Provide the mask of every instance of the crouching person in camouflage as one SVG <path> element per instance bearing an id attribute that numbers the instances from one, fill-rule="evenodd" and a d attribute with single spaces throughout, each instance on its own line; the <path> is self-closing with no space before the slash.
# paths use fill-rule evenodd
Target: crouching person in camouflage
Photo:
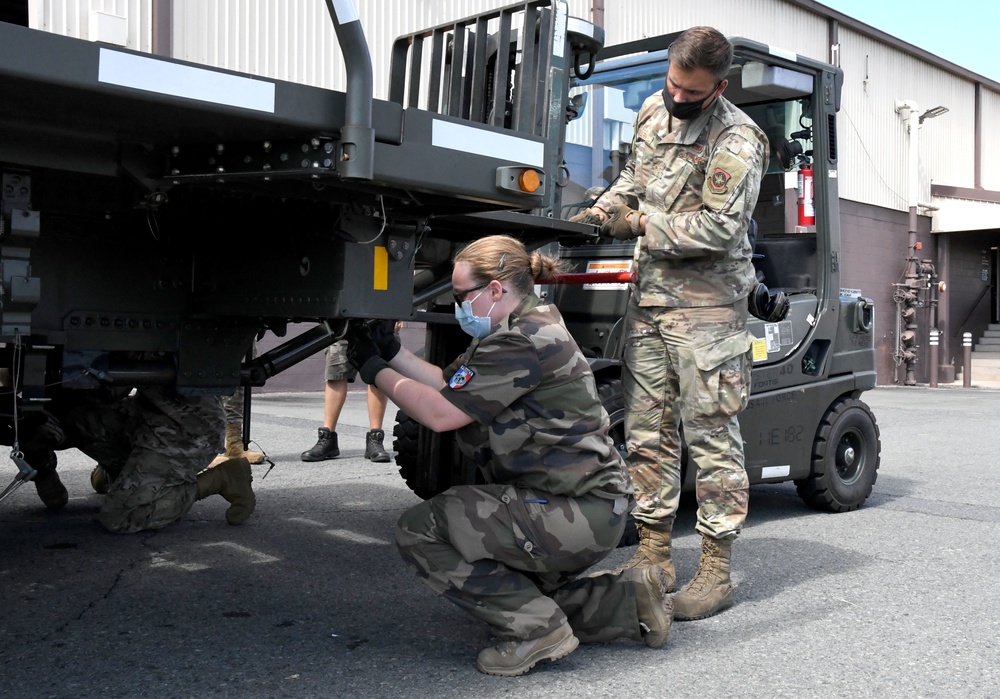
<path id="1" fill-rule="evenodd" d="M 465 353 L 443 371 L 400 347 L 388 322 L 371 330 L 359 322 L 350 326 L 348 356 L 366 383 L 376 385 L 410 416 L 435 431 L 456 430 L 464 451 L 474 457 L 488 484 L 456 486 L 402 514 L 395 533 L 400 553 L 427 585 L 490 626 L 500 644 L 480 651 L 476 668 L 490 675 L 513 676 L 524 674 L 542 660 L 559 660 L 583 643 L 629 638 L 655 648 L 667 642 L 673 612 L 663 569 L 653 566 L 577 577 L 614 549 L 623 531 L 631 486 L 622 460 L 608 435 L 609 419 L 600 402 L 590 368 L 554 306 L 542 304 L 532 292 L 533 281 L 553 273 L 556 261 L 535 252 L 529 256 L 520 242 L 505 236 L 491 236 L 474 241 L 456 256 L 452 278 L 458 321 L 474 339 Z"/>
<path id="2" fill-rule="evenodd" d="M 160 387 L 143 387 L 133 395 L 122 396 L 86 397 L 85 402 L 67 408 L 61 420 L 70 446 L 76 447 L 99 463 L 91 479 L 95 489 L 107 493 L 98 518 L 102 525 L 113 533 L 128 533 L 161 528 L 183 517 L 197 500 L 218 494 L 231 503 L 225 515 L 229 524 L 242 524 L 256 507 L 250 465 L 246 458 L 230 458 L 209 469 L 204 469 L 221 450 L 225 421 L 221 399 L 211 396 L 195 397 L 181 396 Z"/>

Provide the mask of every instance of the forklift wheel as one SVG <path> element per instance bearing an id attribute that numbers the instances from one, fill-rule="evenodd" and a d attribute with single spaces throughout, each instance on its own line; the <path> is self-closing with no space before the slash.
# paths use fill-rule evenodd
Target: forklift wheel
<path id="1" fill-rule="evenodd" d="M 610 419 L 609 435 L 623 459 L 627 459 L 627 451 L 624 428 L 624 419 L 625 413 L 621 379 L 616 377 L 597 377 L 597 384 L 598 395 Z M 632 517 L 628 516 L 624 532 L 617 546 L 619 548 L 635 545 L 639 543 L 638 533 L 635 521 Z"/>
<path id="2" fill-rule="evenodd" d="M 812 476 L 796 482 L 798 493 L 807 504 L 817 509 L 833 512 L 843 512 L 858 509 L 869 496 L 876 481 L 880 458 L 880 433 L 873 414 L 865 402 L 852 398 L 840 398 L 833 403 L 821 422 L 813 445 L 812 460 Z"/>

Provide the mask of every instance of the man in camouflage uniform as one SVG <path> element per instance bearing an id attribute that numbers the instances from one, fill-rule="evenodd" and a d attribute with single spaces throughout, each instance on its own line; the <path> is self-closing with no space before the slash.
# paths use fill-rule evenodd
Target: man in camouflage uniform
<path id="1" fill-rule="evenodd" d="M 487 674 L 510 676 L 526 673 L 540 660 L 558 660 L 573 651 L 579 643 L 626 637 L 658 648 L 666 642 L 672 617 L 664 572 L 655 566 L 577 577 L 614 549 L 623 531 L 631 488 L 623 462 L 608 435 L 609 419 L 600 402 L 591 369 L 553 306 L 542 304 L 531 291 L 532 280 L 541 276 L 540 255 L 527 256 L 521 243 L 502 235 L 478 240 L 457 256 L 453 278 L 456 301 L 477 319 L 476 340 L 444 373 L 391 341 L 385 332 L 377 343 L 366 335 L 366 325 L 351 326 L 349 356 L 367 383 L 375 383 L 410 416 L 435 431 L 455 429 L 463 451 L 475 458 L 487 485 L 458 485 L 406 512 L 399 520 L 396 537 L 400 552 L 427 585 L 491 627 L 500 644 L 479 653 L 476 668 Z M 486 316 L 476 316 L 475 303 Z"/>
<path id="2" fill-rule="evenodd" d="M 659 564 L 674 581 L 675 569 L 670 555 L 672 528 L 679 499 L 681 481 L 681 424 L 689 452 L 697 467 L 698 530 L 702 535 L 702 554 L 697 575 L 674 596 L 675 619 L 704 618 L 733 605 L 730 571 L 731 544 L 743 526 L 748 504 L 748 484 L 737 414 L 748 404 L 750 370 L 747 297 L 755 282 L 747 231 L 767 163 L 768 143 L 762 130 L 723 96 L 734 51 L 727 39 L 711 27 L 696 27 L 685 32 L 671 45 L 664 91 L 648 97 L 638 113 L 630 160 L 618 180 L 593 206 L 573 219 L 601 225 L 601 233 L 622 240 L 634 240 L 638 282 L 632 286 L 627 315 L 623 383 L 630 473 L 637 492 L 636 518 L 641 546 L 629 565 Z"/>
<path id="3" fill-rule="evenodd" d="M 164 527 L 185 515 L 196 501 L 218 493 L 231 503 L 225 515 L 229 524 L 240 524 L 250 516 L 255 506 L 250 465 L 245 458 L 231 458 L 209 469 L 204 469 L 219 451 L 225 420 L 220 398 L 214 396 L 198 397 L 181 396 L 165 388 L 145 387 L 130 395 L 90 393 L 66 408 L 60 417 L 67 439 L 66 446 L 76 447 L 102 465 L 110 481 L 99 516 L 102 525 L 113 533 L 129 533 Z"/>

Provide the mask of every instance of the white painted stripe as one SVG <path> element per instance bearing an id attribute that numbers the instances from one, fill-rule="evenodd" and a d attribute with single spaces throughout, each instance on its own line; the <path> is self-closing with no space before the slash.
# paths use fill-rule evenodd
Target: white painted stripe
<path id="1" fill-rule="evenodd" d="M 787 465 L 780 466 L 762 467 L 761 472 L 761 476 L 763 479 L 774 478 L 779 478 L 788 476 L 790 472 L 790 466 Z"/>
<path id="2" fill-rule="evenodd" d="M 553 25 L 553 54 L 557 57 L 561 58 L 564 56 L 568 13 L 566 3 L 562 0 L 553 3 L 554 16 Z"/>
<path id="3" fill-rule="evenodd" d="M 248 547 L 231 542 L 213 542 L 211 543 L 203 544 L 204 547 L 220 547 L 232 550 L 250 560 L 253 564 L 266 563 L 275 563 L 281 559 Z"/>
<path id="4" fill-rule="evenodd" d="M 160 555 L 153 555 L 149 565 L 152 568 L 173 568 L 189 572 L 195 572 L 207 569 L 208 565 L 195 563 L 176 563 Z"/>
<path id="5" fill-rule="evenodd" d="M 359 15 L 353 0 L 331 0 L 339 22 L 343 25 L 359 20 Z"/>
<path id="6" fill-rule="evenodd" d="M 101 48 L 99 62 L 99 82 L 156 93 L 265 112 L 274 113 L 275 83 L 262 80 L 225 74 L 219 72 Z"/>
<path id="7" fill-rule="evenodd" d="M 450 149 L 530 165 L 540 168 L 544 165 L 544 147 L 543 143 L 464 125 L 435 119 L 432 125 L 432 146 Z"/>
<path id="8" fill-rule="evenodd" d="M 350 530 L 342 529 L 331 529 L 324 532 L 329 536 L 349 542 L 363 544 L 389 545 L 389 542 L 383 539 L 371 537 Z"/>
<path id="9" fill-rule="evenodd" d="M 769 54 L 792 61 L 797 62 L 797 55 L 795 52 L 777 47 L 768 45 Z"/>

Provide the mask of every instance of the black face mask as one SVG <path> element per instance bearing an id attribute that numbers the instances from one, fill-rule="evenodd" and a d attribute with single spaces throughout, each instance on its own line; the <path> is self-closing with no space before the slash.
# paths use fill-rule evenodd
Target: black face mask
<path id="1" fill-rule="evenodd" d="M 690 120 L 696 118 L 714 104 L 714 97 L 707 107 L 703 107 L 705 100 L 694 102 L 676 102 L 669 93 L 665 86 L 662 92 L 662 98 L 667 111 L 675 118 L 682 120 Z M 721 82 L 716 85 L 715 90 L 721 85 Z"/>

